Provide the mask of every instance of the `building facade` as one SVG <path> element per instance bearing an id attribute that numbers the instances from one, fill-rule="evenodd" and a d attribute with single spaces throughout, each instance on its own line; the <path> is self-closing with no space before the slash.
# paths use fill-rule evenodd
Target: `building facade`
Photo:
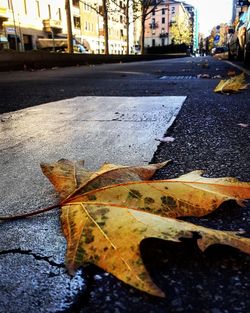
<path id="1" fill-rule="evenodd" d="M 179 21 L 182 21 L 183 25 L 191 30 L 190 22 L 191 16 L 190 14 L 182 2 L 175 1 L 171 0 L 165 0 L 155 7 L 148 19 L 146 23 L 145 32 L 145 47 L 160 46 L 165 46 L 170 44 L 175 41 L 177 36 L 174 32 L 174 26 L 176 30 L 178 27 L 176 26 Z M 183 30 L 180 26 L 180 35 Z"/>
<path id="2" fill-rule="evenodd" d="M 196 8 L 190 4 L 184 3 L 184 6 L 185 8 L 189 13 L 191 32 L 191 40 L 193 51 L 195 51 L 198 49 L 199 45 L 199 36 L 198 17 L 198 12 Z"/>
<path id="3" fill-rule="evenodd" d="M 39 39 L 50 39 L 67 38 L 67 22 L 65 6 L 65 0 L 2 0 L 0 3 L 0 49 L 11 49 L 21 51 L 33 50 L 39 48 Z M 81 44 L 92 53 L 104 53 L 105 42 L 104 41 L 104 25 L 102 0 L 69 0 L 70 4 L 72 33 L 75 42 Z M 125 54 L 127 50 L 127 28 L 129 31 L 129 51 L 132 51 L 133 46 L 139 41 L 135 36 L 133 17 L 132 0 L 116 0 L 110 2 L 108 8 L 109 53 L 114 54 Z M 130 10 L 125 10 L 127 5 Z"/>
<path id="4" fill-rule="evenodd" d="M 5 20 L 3 24 L 3 31 L 8 40 L 8 47 L 13 50 L 24 51 L 32 50 L 37 48 L 37 40 L 40 38 L 52 38 L 65 35 L 67 31 L 65 9 L 62 1 L 58 0 L 51 1 L 27 0 L 7 0 L 7 13 L 8 19 Z"/>

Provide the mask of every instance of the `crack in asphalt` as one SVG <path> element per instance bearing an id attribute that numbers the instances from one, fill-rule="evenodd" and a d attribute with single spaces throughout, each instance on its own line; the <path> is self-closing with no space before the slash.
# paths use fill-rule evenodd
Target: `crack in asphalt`
<path id="1" fill-rule="evenodd" d="M 33 252 L 31 251 L 33 250 L 23 250 L 20 248 L 16 248 L 18 249 L 12 249 L 8 250 L 0 251 L 0 255 L 15 254 L 19 254 L 28 255 L 33 257 L 37 260 L 40 261 L 44 261 L 48 263 L 52 266 L 59 268 L 64 268 L 65 270 L 65 265 L 62 263 L 58 263 L 50 259 L 49 257 L 45 256 L 38 255 Z"/>

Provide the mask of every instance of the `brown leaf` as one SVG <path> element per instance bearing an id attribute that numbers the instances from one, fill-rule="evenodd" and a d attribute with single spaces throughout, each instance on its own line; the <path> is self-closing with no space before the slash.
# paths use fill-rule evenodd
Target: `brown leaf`
<path id="1" fill-rule="evenodd" d="M 236 71 L 234 70 L 228 70 L 227 75 L 232 77 L 235 76 L 236 76 Z"/>
<path id="2" fill-rule="evenodd" d="M 165 143 L 169 143 L 174 141 L 176 139 L 174 137 L 168 136 L 166 137 L 160 138 L 156 138 L 155 140 Z"/>
<path id="3" fill-rule="evenodd" d="M 202 79 L 209 79 L 211 76 L 208 74 L 199 74 L 198 73 L 197 78 Z"/>
<path id="4" fill-rule="evenodd" d="M 243 128 L 245 128 L 249 127 L 249 124 L 242 123 L 238 123 L 240 124 L 236 124 Z"/>

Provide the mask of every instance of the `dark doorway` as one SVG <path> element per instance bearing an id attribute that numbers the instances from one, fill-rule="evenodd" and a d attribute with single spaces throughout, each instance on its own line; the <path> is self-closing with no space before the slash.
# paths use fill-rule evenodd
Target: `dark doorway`
<path id="1" fill-rule="evenodd" d="M 30 35 L 25 35 L 24 33 L 23 38 L 24 49 L 25 51 L 30 50 L 34 49 L 33 48 L 32 40 L 32 36 Z"/>

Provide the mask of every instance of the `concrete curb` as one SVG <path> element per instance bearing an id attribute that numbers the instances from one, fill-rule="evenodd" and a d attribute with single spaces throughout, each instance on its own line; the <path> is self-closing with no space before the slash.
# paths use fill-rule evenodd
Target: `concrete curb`
<path id="1" fill-rule="evenodd" d="M 120 63 L 142 61 L 146 61 L 164 59 L 177 58 L 184 57 L 187 55 L 185 53 L 181 53 L 160 55 L 108 55 L 86 54 L 76 54 L 54 53 L 36 51 L 28 52 L 6 52 L 0 52 L 0 71 L 24 70 L 57 67 L 61 67 L 83 65 L 95 64 L 110 63 Z"/>

